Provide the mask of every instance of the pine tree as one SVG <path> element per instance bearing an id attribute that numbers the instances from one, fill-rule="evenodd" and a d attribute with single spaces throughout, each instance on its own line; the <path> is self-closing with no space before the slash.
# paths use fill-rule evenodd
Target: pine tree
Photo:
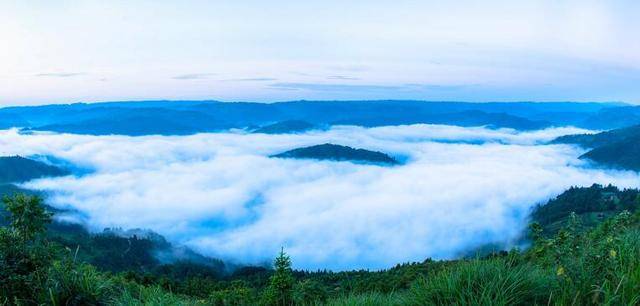
<path id="1" fill-rule="evenodd" d="M 289 256 L 285 253 L 283 247 L 274 262 L 275 270 L 273 275 L 271 276 L 270 281 L 265 293 L 265 304 L 269 305 L 286 306 L 293 305 L 293 291 L 294 279 L 291 267 L 291 261 Z"/>

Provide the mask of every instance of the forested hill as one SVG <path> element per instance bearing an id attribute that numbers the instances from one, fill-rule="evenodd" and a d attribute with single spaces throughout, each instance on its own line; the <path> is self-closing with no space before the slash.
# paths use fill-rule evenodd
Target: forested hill
<path id="1" fill-rule="evenodd" d="M 311 159 L 339 161 L 347 161 L 368 163 L 394 165 L 399 163 L 397 160 L 386 154 L 381 152 L 373 151 L 362 149 L 356 149 L 351 147 L 327 143 L 325 144 L 317 145 L 290 150 L 279 154 L 274 155 L 271 157 L 282 158 Z"/>
<path id="2" fill-rule="evenodd" d="M 622 169 L 640 171 L 640 125 L 630 127 L 594 134 L 567 135 L 557 138 L 551 143 L 565 143 L 576 144 L 588 148 L 592 149 L 579 158 L 593 161 L 603 166 Z"/>
<path id="3" fill-rule="evenodd" d="M 603 132 L 592 134 L 578 134 L 561 136 L 553 140 L 552 143 L 576 144 L 586 148 L 594 148 L 632 140 L 632 139 L 640 137 L 640 124 L 620 129 L 615 129 Z"/>
<path id="4" fill-rule="evenodd" d="M 555 234 L 560 229 L 568 225 L 569 220 L 569 216 L 573 213 L 577 219 L 579 225 L 584 228 L 590 228 L 595 226 L 607 218 L 625 211 L 634 212 L 640 208 L 640 192 L 636 189 L 625 189 L 621 190 L 614 186 L 604 186 L 595 184 L 590 187 L 573 187 L 567 190 L 555 198 L 542 205 L 538 205 L 532 212 L 532 220 L 539 223 L 547 234 Z"/>
<path id="5" fill-rule="evenodd" d="M 356 125 L 369 127 L 425 123 L 464 126 L 483 126 L 529 130 L 568 125 L 589 128 L 615 128 L 625 126 L 620 124 L 640 124 L 640 116 L 631 116 L 634 111 L 615 112 L 622 104 L 610 103 L 573 103 L 569 102 L 547 103 L 521 102 L 487 103 L 408 101 L 385 100 L 381 101 L 298 101 L 271 103 L 196 101 L 162 101 L 116 102 L 85 104 L 81 103 L 71 104 L 0 108 L 0 128 L 20 127 L 27 131 L 35 130 L 98 135 L 118 134 L 135 136 L 156 134 L 167 135 L 180 135 L 264 126 L 269 133 L 287 132 L 292 129 L 299 131 L 307 128 L 292 126 L 293 122 L 306 122 L 314 126 L 329 126 L 339 124 Z M 618 113 L 617 119 L 607 115 L 612 112 Z M 621 120 L 619 116 L 628 116 L 628 120 Z M 266 127 L 275 123 L 274 127 Z"/>
<path id="6" fill-rule="evenodd" d="M 43 230 L 49 218 L 39 200 L 29 197 L 7 198 L 4 203 L 9 208 L 8 225 L 0 229 L 0 300 L 23 305 L 280 305 L 478 305 L 636 305 L 640 297 L 640 215 L 627 212 L 637 209 L 638 191 L 595 185 L 589 188 L 573 188 L 536 210 L 534 219 L 541 221 L 531 225 L 531 247 L 526 250 L 503 251 L 479 258 L 439 261 L 427 259 L 420 262 L 401 264 L 384 271 L 296 271 L 291 269 L 291 259 L 283 252 L 276 258 L 273 268 L 247 267 L 221 274 L 186 261 L 163 265 L 145 265 L 145 260 L 158 260 L 148 256 L 154 248 L 152 241 L 163 242 L 153 237 L 122 237 L 123 233 L 81 237 L 68 235 L 62 240 Z M 133 268 L 113 274 L 102 272 L 111 269 L 110 264 Z M 84 254 L 97 255 L 89 265 Z M 30 219 L 21 218 L 23 211 L 30 211 Z M 584 221 L 594 221 L 585 226 L 578 226 Z M 592 213 L 603 213 L 591 218 Z"/>
<path id="7" fill-rule="evenodd" d="M 0 184 L 17 183 L 21 183 L 30 180 L 44 177 L 61 176 L 69 174 L 69 172 L 63 169 L 37 161 L 17 156 L 5 156 L 0 158 Z"/>

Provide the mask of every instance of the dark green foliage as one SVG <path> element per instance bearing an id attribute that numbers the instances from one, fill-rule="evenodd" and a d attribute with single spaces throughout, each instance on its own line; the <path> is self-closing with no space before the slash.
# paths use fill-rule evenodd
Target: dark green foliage
<path id="1" fill-rule="evenodd" d="M 346 161 L 350 161 L 387 164 L 393 165 L 398 163 L 395 159 L 384 153 L 362 149 L 356 149 L 346 146 L 331 144 L 330 143 L 295 149 L 271 156 L 273 157 L 282 158 L 316 159 L 323 160 Z"/>
<path id="2" fill-rule="evenodd" d="M 623 212 L 618 215 L 609 219 L 593 230 L 586 232 L 575 231 L 575 220 L 562 230 L 554 238 L 544 239 L 538 239 L 526 256 L 528 260 L 536 263 L 542 267 L 553 269 L 558 279 L 559 287 L 555 292 L 554 300 L 561 304 L 570 304 L 583 305 L 598 304 L 635 305 L 640 302 L 640 259 L 637 255 L 640 250 L 640 215 Z"/>
<path id="3" fill-rule="evenodd" d="M 4 197 L 4 202 L 8 215 L 9 227 L 0 227 L 0 302 L 3 300 L 8 302 L 29 304 L 34 303 L 41 290 L 41 284 L 46 277 L 48 269 L 53 259 L 54 253 L 46 241 L 41 241 L 47 224 L 51 221 L 51 215 L 43 209 L 40 198 L 35 196 L 18 195 L 12 198 Z"/>
<path id="4" fill-rule="evenodd" d="M 269 281 L 269 284 L 265 291 L 263 301 L 264 305 L 269 305 L 286 306 L 293 305 L 293 290 L 294 280 L 291 267 L 291 261 L 289 256 L 282 250 L 274 262 L 274 266 L 275 270 Z"/>
<path id="5" fill-rule="evenodd" d="M 45 232 L 47 224 L 51 222 L 52 214 L 46 211 L 42 203 L 42 199 L 37 196 L 31 196 L 22 194 L 18 194 L 13 197 L 4 196 L 3 201 L 5 209 L 9 214 L 10 228 L 20 240 L 21 244 L 25 244 Z"/>
<path id="6" fill-rule="evenodd" d="M 52 305 L 96 305 L 107 304 L 104 302 L 111 298 L 112 294 L 116 293 L 116 288 L 113 280 L 106 275 L 97 271 L 94 266 L 86 265 L 77 265 L 68 259 L 54 262 L 48 271 L 48 275 L 44 284 L 45 289 L 40 299 Z"/>
<path id="7" fill-rule="evenodd" d="M 402 298 L 403 305 L 425 305 L 429 304 L 446 305 L 524 305 L 546 304 L 551 291 L 557 287 L 556 280 L 553 275 L 542 269 L 530 264 L 520 264 L 515 260 L 499 259 L 474 260 L 462 262 L 428 278 L 420 278 Z"/>
<path id="8" fill-rule="evenodd" d="M 60 176 L 69 174 L 67 171 L 54 166 L 49 165 L 33 160 L 17 156 L 5 156 L 0 158 L 0 184 L 15 183 L 25 182 L 26 181 L 39 178 L 53 176 Z"/>
<path id="9" fill-rule="evenodd" d="M 626 210 L 632 212 L 640 208 L 640 191 L 633 189 L 620 190 L 613 186 L 603 186 L 595 184 L 590 187 L 572 187 L 554 199 L 550 200 L 546 204 L 537 206 L 532 213 L 532 220 L 543 226 L 545 235 L 554 234 L 561 228 L 567 225 L 568 217 L 571 213 L 575 213 L 582 227 L 590 228 L 600 223 L 608 217 Z"/>
<path id="10" fill-rule="evenodd" d="M 325 285 L 316 280 L 310 279 L 304 279 L 296 284 L 293 289 L 293 300 L 296 305 L 312 305 L 315 303 L 322 303 L 326 302 L 329 296 L 329 288 Z"/>
<path id="11" fill-rule="evenodd" d="M 209 305 L 220 306 L 228 306 L 253 305 L 258 304 L 256 297 L 256 290 L 248 287 L 241 282 L 237 282 L 228 288 L 219 290 L 213 290 L 209 296 L 208 301 Z"/>

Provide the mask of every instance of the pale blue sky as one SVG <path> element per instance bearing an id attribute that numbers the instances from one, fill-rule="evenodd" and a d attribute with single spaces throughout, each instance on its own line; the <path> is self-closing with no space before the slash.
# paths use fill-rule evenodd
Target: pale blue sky
<path id="1" fill-rule="evenodd" d="M 640 102 L 640 1 L 410 1 L 90 1 L 0 0 L 0 105 L 39 104 L 58 102 L 158 99 L 214 99 L 228 101 L 270 101 L 304 99 L 408 99 L 477 101 L 556 100 Z"/>

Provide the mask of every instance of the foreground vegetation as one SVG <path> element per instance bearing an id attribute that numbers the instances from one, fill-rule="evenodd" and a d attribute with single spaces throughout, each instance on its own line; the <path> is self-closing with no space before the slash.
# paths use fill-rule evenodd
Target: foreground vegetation
<path id="1" fill-rule="evenodd" d="M 273 270 L 257 267 L 240 267 L 231 272 L 200 263 L 178 262 L 171 264 L 157 264 L 142 251 L 148 246 L 147 239 L 106 237 L 87 236 L 74 247 L 69 243 L 81 236 L 52 236 L 51 216 L 38 196 L 18 195 L 4 199 L 7 222 L 0 230 L 0 305 L 295 305 L 531 305 L 591 305 L 596 304 L 619 305 L 640 305 L 640 214 L 634 212 L 638 205 L 638 192 L 595 185 L 589 188 L 575 188 L 535 210 L 530 234 L 531 246 L 525 251 L 515 249 L 508 252 L 499 252 L 483 257 L 452 261 L 431 261 L 399 265 L 384 271 L 313 272 L 292 270 L 290 260 L 283 250 L 275 260 Z M 137 246 L 127 250 L 127 256 L 122 256 L 106 246 L 122 243 L 123 239 L 129 245 Z"/>

